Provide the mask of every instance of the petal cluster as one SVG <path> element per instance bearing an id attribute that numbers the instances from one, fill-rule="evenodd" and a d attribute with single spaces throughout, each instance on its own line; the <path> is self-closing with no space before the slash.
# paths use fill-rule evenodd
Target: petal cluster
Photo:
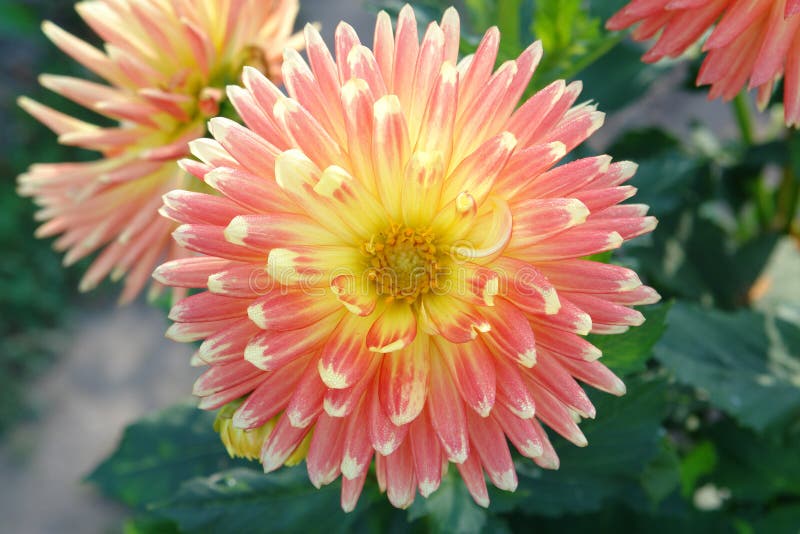
<path id="1" fill-rule="evenodd" d="M 666 57 L 678 57 L 697 41 L 704 39 L 703 50 L 707 54 L 697 79 L 698 85 L 711 85 L 710 98 L 732 99 L 745 87 L 758 90 L 758 104 L 763 108 L 768 104 L 776 85 L 784 78 L 785 123 L 789 126 L 800 127 L 800 0 L 633 0 L 608 21 L 607 28 L 614 30 L 620 30 L 636 25 L 633 36 L 637 41 L 648 40 L 660 33 L 656 42 L 643 58 L 652 63 Z"/>
<path id="2" fill-rule="evenodd" d="M 542 424 L 582 447 L 587 442 L 575 421 L 596 412 L 577 380 L 619 396 L 625 385 L 597 360 L 602 353 L 582 336 L 589 333 L 615 334 L 642 323 L 644 317 L 630 306 L 654 302 L 659 296 L 628 269 L 581 259 L 608 250 L 655 228 L 646 206 L 621 203 L 636 192 L 625 184 L 636 165 L 602 156 L 558 163 L 602 124 L 603 115 L 589 103 L 577 104 L 581 83 L 554 82 L 518 106 L 543 52 L 538 42 L 495 70 L 500 35 L 496 27 L 487 32 L 474 54 L 459 61 L 459 14 L 451 8 L 419 38 L 413 9 L 404 7 L 394 30 L 385 12 L 378 16 L 372 49 L 362 45 L 354 30 L 344 22 L 337 28 L 333 55 L 312 26 L 305 29 L 307 61 L 288 49 L 282 67 L 287 95 L 254 69 L 243 71 L 244 87 L 230 86 L 227 94 L 247 126 L 220 117 L 210 120 L 211 138 L 190 143 L 195 159 L 181 163 L 220 195 L 176 191 L 166 196 L 170 216 L 182 225 L 173 233 L 176 241 L 199 256 L 165 263 L 154 272 L 157 280 L 170 286 L 205 289 L 173 306 L 168 336 L 179 341 L 202 341 L 193 361 L 208 368 L 194 386 L 202 408 L 216 409 L 243 398 L 230 420 L 241 431 L 272 425 L 259 453 L 266 472 L 282 466 L 308 439 L 307 468 L 312 483 L 319 487 L 342 476 L 342 507 L 353 509 L 371 465 L 392 504 L 402 508 L 437 489 L 447 463 L 454 463 L 475 501 L 488 505 L 485 474 L 496 487 L 513 491 L 518 482 L 508 443 L 541 466 L 555 469 L 559 462 Z"/>
<path id="3" fill-rule="evenodd" d="M 161 259 L 179 257 L 182 253 L 169 239 L 174 225 L 157 214 L 163 194 L 175 188 L 190 188 L 195 180 L 177 166 L 176 161 L 188 154 L 188 141 L 204 135 L 206 118 L 218 114 L 226 83 L 236 81 L 242 65 L 253 65 L 279 80 L 282 48 L 301 44 L 300 36 L 290 36 L 298 8 L 297 0 L 93 0 L 79 3 L 76 8 L 83 19 L 105 42 L 102 51 L 47 21 L 42 30 L 56 46 L 103 80 L 99 82 L 64 76 L 42 75 L 39 80 L 45 87 L 116 123 L 111 127 L 102 127 L 79 120 L 23 96 L 20 106 L 55 132 L 62 144 L 98 151 L 103 157 L 92 162 L 35 164 L 19 178 L 19 193 L 32 197 L 41 208 L 36 217 L 45 223 L 37 230 L 37 237 L 59 236 L 55 248 L 64 252 L 67 265 L 103 248 L 81 282 L 81 290 L 90 290 L 109 274 L 114 280 L 127 277 L 121 301 L 134 299 L 148 281 L 153 268 Z"/>

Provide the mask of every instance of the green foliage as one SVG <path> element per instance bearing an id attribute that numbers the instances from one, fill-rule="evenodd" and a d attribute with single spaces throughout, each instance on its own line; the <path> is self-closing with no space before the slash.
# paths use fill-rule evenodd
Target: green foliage
<path id="1" fill-rule="evenodd" d="M 218 436 L 213 430 L 214 414 L 202 411 L 188 404 L 172 407 L 141 420 L 127 428 L 116 451 L 88 476 L 88 480 L 96 485 L 105 493 L 131 506 L 143 508 L 148 504 L 169 498 L 185 480 L 195 476 L 207 475 L 238 465 L 247 464 L 229 459 Z"/>
<path id="2" fill-rule="evenodd" d="M 699 480 L 704 476 L 712 472 L 716 466 L 717 458 L 716 450 L 713 443 L 709 441 L 702 441 L 694 446 L 688 453 L 686 453 L 680 463 L 680 474 L 681 492 L 684 497 L 690 497 Z"/>
<path id="3" fill-rule="evenodd" d="M 0 0 L 0 12 L 4 13 L 0 21 L 0 35 L 5 35 L 24 36 L 33 33 L 38 27 L 38 22 L 37 17 L 29 7 L 9 0 Z"/>
<path id="4" fill-rule="evenodd" d="M 536 0 L 534 4 L 532 20 L 530 27 L 532 33 L 537 39 L 542 41 L 543 48 L 552 56 L 542 65 L 546 73 L 556 69 L 563 72 L 569 72 L 578 57 L 586 56 L 591 47 L 598 47 L 602 36 L 601 27 L 601 21 L 582 8 L 582 0 Z"/>
<path id="5" fill-rule="evenodd" d="M 728 488 L 734 501 L 742 504 L 776 500 L 785 503 L 797 502 L 800 497 L 800 463 L 797 458 L 800 447 L 800 429 L 795 418 L 794 427 L 787 430 L 783 428 L 773 432 L 760 435 L 736 425 L 730 421 L 723 421 L 711 427 L 706 433 L 716 446 L 717 461 L 708 478 L 718 486 Z"/>
<path id="6" fill-rule="evenodd" d="M 170 520 L 149 516 L 130 519 L 125 522 L 122 529 L 122 534 L 179 534 L 180 530 L 176 524 Z"/>
<path id="7" fill-rule="evenodd" d="M 281 532 L 348 532 L 368 507 L 370 502 L 369 494 L 363 496 L 356 511 L 347 515 L 339 509 L 339 484 L 334 484 L 317 490 L 308 480 L 304 465 L 293 468 L 284 468 L 267 476 L 258 471 L 240 468 L 222 472 L 209 477 L 197 478 L 185 482 L 173 497 L 155 508 L 156 514 L 173 520 L 183 532 L 239 533 L 244 532 L 258 533 Z"/>
<path id="8" fill-rule="evenodd" d="M 641 474 L 640 481 L 644 490 L 652 503 L 658 504 L 671 495 L 676 488 L 681 484 L 681 462 L 676 450 L 667 437 L 661 441 L 658 453 L 644 469 Z"/>
<path id="9" fill-rule="evenodd" d="M 554 440 L 562 463 L 558 471 L 546 471 L 533 466 L 529 461 L 519 462 L 520 484 L 516 494 L 511 498 L 517 501 L 517 508 L 523 514 L 541 516 L 558 516 L 599 510 L 610 501 L 624 501 L 641 491 L 639 480 L 640 473 L 659 454 L 659 445 L 664 435 L 661 422 L 666 410 L 666 384 L 658 379 L 628 380 L 628 392 L 623 398 L 615 398 L 605 394 L 594 395 L 592 399 L 601 417 L 594 421 L 585 421 L 581 426 L 589 443 L 587 448 L 577 448 L 559 439 Z"/>
<path id="10" fill-rule="evenodd" d="M 671 370 L 679 381 L 690 385 L 707 394 L 712 403 L 745 425 L 758 431 L 777 425 L 786 423 L 800 415 L 800 358 L 787 350 L 787 341 L 796 348 L 800 329 L 784 321 L 754 312 L 742 311 L 732 314 L 703 308 L 678 302 L 669 315 L 669 327 L 654 351 L 658 360 Z"/>
<path id="11" fill-rule="evenodd" d="M 408 514 L 408 521 L 424 519 L 431 533 L 448 533 L 453 532 L 466 533 L 478 533 L 484 531 L 490 518 L 486 510 L 477 506 L 470 496 L 465 486 L 458 475 L 451 469 L 443 479 L 440 488 L 427 499 L 416 499 Z"/>

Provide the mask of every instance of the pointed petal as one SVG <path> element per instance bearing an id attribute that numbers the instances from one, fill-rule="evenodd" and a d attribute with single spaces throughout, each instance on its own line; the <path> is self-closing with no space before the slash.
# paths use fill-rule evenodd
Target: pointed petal
<path id="1" fill-rule="evenodd" d="M 417 328 L 416 315 L 408 304 L 399 302 L 388 304 L 377 320 L 376 318 L 366 335 L 365 342 L 370 351 L 384 353 L 388 353 L 400 350 L 412 343 L 417 334 Z"/>
<path id="2" fill-rule="evenodd" d="M 450 377 L 450 373 L 442 359 L 441 355 L 437 351 L 431 355 L 430 387 L 428 401 L 432 425 L 450 461 L 457 463 L 462 463 L 468 458 L 469 448 L 464 404 Z"/>
<path id="3" fill-rule="evenodd" d="M 413 343 L 404 349 L 386 356 L 382 359 L 379 392 L 380 399 L 386 413 L 395 425 L 400 426 L 415 420 L 422 410 L 425 404 L 430 364 L 429 342 L 426 336 L 420 336 Z"/>

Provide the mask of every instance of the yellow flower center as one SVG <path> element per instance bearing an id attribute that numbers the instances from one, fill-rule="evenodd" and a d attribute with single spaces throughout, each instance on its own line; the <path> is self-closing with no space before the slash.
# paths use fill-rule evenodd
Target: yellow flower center
<path id="1" fill-rule="evenodd" d="M 420 294 L 424 294 L 435 287 L 440 268 L 435 236 L 430 229 L 415 229 L 392 223 L 389 229 L 374 236 L 362 246 L 363 252 L 370 257 L 370 268 L 367 274 L 370 280 L 375 282 L 378 294 L 413 303 Z"/>

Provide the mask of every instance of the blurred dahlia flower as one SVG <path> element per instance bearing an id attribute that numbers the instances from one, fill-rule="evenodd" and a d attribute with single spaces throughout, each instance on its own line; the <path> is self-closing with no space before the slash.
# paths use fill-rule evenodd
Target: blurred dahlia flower
<path id="1" fill-rule="evenodd" d="M 484 472 L 499 489 L 514 490 L 518 480 L 506 440 L 544 468 L 557 468 L 558 460 L 541 422 L 579 446 L 587 445 L 575 417 L 594 417 L 595 409 L 575 378 L 616 396 L 625 393 L 624 384 L 597 360 L 602 353 L 581 336 L 590 333 L 618 333 L 644 321 L 632 305 L 656 302 L 659 296 L 628 269 L 580 258 L 615 248 L 656 226 L 645 205 L 617 205 L 634 194 L 634 187 L 622 185 L 634 172 L 636 165 L 599 156 L 553 166 L 601 125 L 604 115 L 588 104 L 574 105 L 582 86 L 556 81 L 516 108 L 543 53 L 539 42 L 494 71 L 500 36 L 496 27 L 486 33 L 475 54 L 458 62 L 459 16 L 452 7 L 419 38 L 412 8 L 402 9 L 394 34 L 386 12 L 379 15 L 372 49 L 362 45 L 353 29 L 343 22 L 337 29 L 333 57 L 314 28 L 305 27 L 309 65 L 292 49 L 284 56 L 283 75 L 289 97 L 254 69 L 244 69 L 244 87 L 228 87 L 228 96 L 247 126 L 219 117 L 210 121 L 213 138 L 191 142 L 192 151 L 201 161 L 185 160 L 181 163 L 221 195 L 176 191 L 165 196 L 164 213 L 183 224 L 173 234 L 178 243 L 203 256 L 173 260 L 156 269 L 155 279 L 170 286 L 208 289 L 174 305 L 168 337 L 184 342 L 203 340 L 194 361 L 210 367 L 194 384 L 202 409 L 215 409 L 245 397 L 231 417 L 231 426 L 243 432 L 271 425 L 259 455 L 266 472 L 278 468 L 308 443 L 307 470 L 317 488 L 342 476 L 342 508 L 354 508 L 374 458 L 378 482 L 394 506 L 409 507 L 418 491 L 426 497 L 438 487 L 447 461 L 455 464 L 475 501 L 488 505 Z"/>
<path id="2" fill-rule="evenodd" d="M 175 162 L 188 154 L 188 141 L 205 134 L 205 119 L 218 114 L 225 84 L 237 80 L 243 64 L 257 67 L 278 81 L 283 47 L 302 45 L 302 35 L 290 36 L 298 8 L 297 0 L 92 0 L 77 4 L 78 13 L 105 42 L 104 53 L 47 21 L 42 30 L 59 48 L 108 83 L 104 84 L 66 76 L 41 75 L 41 85 L 116 122 L 112 127 L 100 127 L 71 117 L 23 96 L 18 104 L 59 135 L 60 143 L 100 151 L 103 158 L 91 162 L 35 164 L 19 178 L 19 193 L 33 198 L 41 208 L 36 218 L 45 222 L 37 231 L 38 238 L 59 235 L 54 248 L 67 252 L 63 262 L 68 265 L 104 247 L 82 279 L 80 290 L 93 289 L 109 272 L 114 280 L 126 277 L 121 302 L 133 300 L 147 282 L 155 265 L 165 258 L 179 257 L 181 251 L 169 238 L 176 225 L 157 215 L 163 193 L 178 188 L 190 188 L 198 181 L 180 169 Z"/>
<path id="3" fill-rule="evenodd" d="M 757 103 L 762 110 L 768 104 L 776 84 L 784 77 L 784 95 L 785 121 L 788 126 L 800 127 L 800 0 L 633 0 L 608 21 L 607 26 L 609 30 L 620 30 L 639 24 L 633 32 L 633 38 L 638 41 L 648 40 L 661 32 L 655 44 L 642 58 L 647 62 L 654 62 L 666 57 L 678 57 L 713 28 L 705 40 L 703 49 L 707 54 L 697 79 L 698 85 L 711 85 L 709 98 L 732 99 L 745 87 L 758 90 Z"/>

